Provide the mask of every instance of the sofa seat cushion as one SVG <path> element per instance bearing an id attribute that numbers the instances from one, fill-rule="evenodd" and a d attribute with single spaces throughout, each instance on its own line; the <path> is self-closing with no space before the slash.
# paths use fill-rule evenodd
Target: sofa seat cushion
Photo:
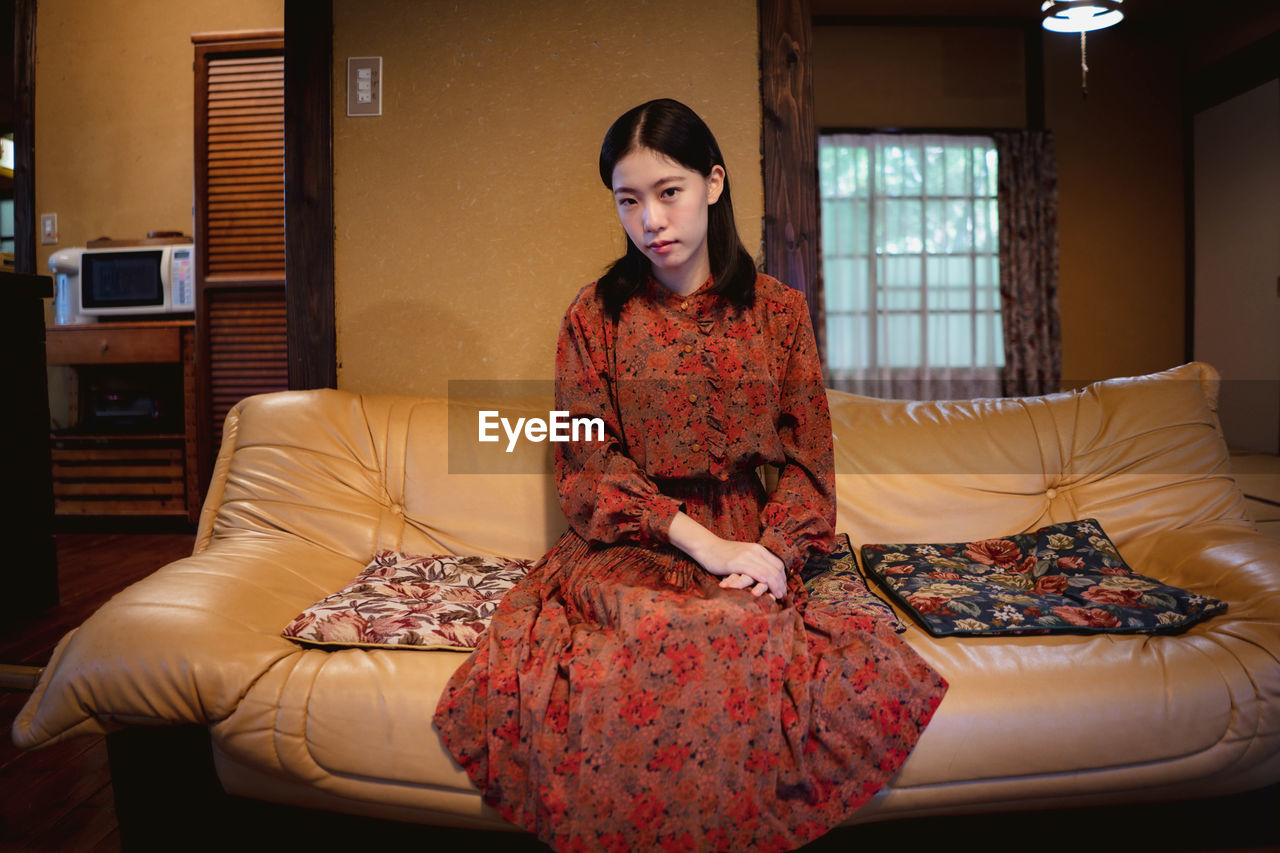
<path id="1" fill-rule="evenodd" d="M 296 616 L 282 632 L 283 636 L 311 645 L 332 647 L 373 646 L 408 649 L 473 650 L 502 598 L 526 573 L 531 561 L 447 555 L 415 555 L 385 550 L 378 552 L 357 577 L 337 592 L 318 601 Z"/>
<path id="2" fill-rule="evenodd" d="M 971 542 L 928 544 L 864 545 L 860 552 L 872 577 L 933 636 L 1068 633 L 1148 633 L 1177 631 L 1224 611 L 1227 605 L 1218 599 L 1174 587 L 1133 572 L 1095 518 L 1044 527 L 1033 532 Z"/>
<path id="3" fill-rule="evenodd" d="M 1275 672 L 1245 657 L 1265 647 L 1278 648 L 1272 627 L 1247 637 L 1250 623 L 1274 625 L 1277 602 L 1251 602 L 1266 612 L 1246 616 L 1254 584 L 1244 580 L 1225 589 L 1233 609 L 1175 636 L 1076 635 L 933 639 L 912 626 L 905 637 L 953 686 L 919 744 L 886 793 L 886 814 L 926 812 L 932 803 L 983 802 L 998 792 L 1011 802 L 1033 797 L 1063 804 L 1086 792 L 1126 792 L 1181 784 L 1219 791 L 1273 749 L 1280 726 L 1272 702 L 1258 701 L 1280 689 Z M 309 785 L 353 803 L 387 804 L 426 809 L 469 793 L 476 818 L 487 813 L 463 772 L 443 748 L 431 722 L 436 701 L 463 656 L 442 650 L 417 653 L 361 648 L 330 651 L 310 648 L 277 663 L 254 684 L 233 714 L 213 728 L 217 750 L 238 772 L 227 780 L 231 792 L 273 797 L 266 779 Z M 1215 532 L 1192 530 L 1171 545 L 1192 554 L 1191 542 L 1213 540 Z M 1258 537 L 1259 556 L 1275 553 L 1273 544 Z M 1092 780 L 1082 788 L 1080 773 Z"/>

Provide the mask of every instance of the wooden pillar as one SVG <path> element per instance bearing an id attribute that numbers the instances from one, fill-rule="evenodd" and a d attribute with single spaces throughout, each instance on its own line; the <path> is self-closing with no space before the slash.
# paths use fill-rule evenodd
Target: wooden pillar
<path id="1" fill-rule="evenodd" d="M 285 248 L 289 389 L 336 388 L 336 357 L 332 125 L 332 48 L 333 0 L 285 0 Z"/>
<path id="2" fill-rule="evenodd" d="M 821 352 L 825 350 L 822 324 L 818 323 L 822 302 L 816 129 L 813 112 L 812 26 L 809 0 L 759 0 L 761 87 L 763 121 L 762 142 L 765 200 L 764 235 L 764 271 L 805 294 Z"/>
<path id="3" fill-rule="evenodd" d="M 15 271 L 22 274 L 36 274 L 36 235 L 34 149 L 36 0 L 16 0 L 14 6 L 15 50 L 13 115 L 14 121 L 14 183 Z"/>

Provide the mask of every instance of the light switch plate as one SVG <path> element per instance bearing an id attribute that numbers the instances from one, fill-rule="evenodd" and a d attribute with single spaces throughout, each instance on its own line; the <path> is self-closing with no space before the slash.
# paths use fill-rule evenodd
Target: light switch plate
<path id="1" fill-rule="evenodd" d="M 57 217 L 57 213 L 47 213 L 40 216 L 40 223 L 41 245 L 56 245 L 59 240 Z"/>
<path id="2" fill-rule="evenodd" d="M 347 68 L 347 116 L 380 116 L 382 112 L 382 57 L 349 57 Z"/>

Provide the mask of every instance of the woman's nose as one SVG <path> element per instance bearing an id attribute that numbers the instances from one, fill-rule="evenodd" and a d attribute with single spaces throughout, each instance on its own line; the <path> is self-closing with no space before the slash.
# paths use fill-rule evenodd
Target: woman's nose
<path id="1" fill-rule="evenodd" d="M 644 227 L 647 232 L 656 232 L 665 227 L 665 218 L 658 206 L 646 206 L 643 217 Z"/>

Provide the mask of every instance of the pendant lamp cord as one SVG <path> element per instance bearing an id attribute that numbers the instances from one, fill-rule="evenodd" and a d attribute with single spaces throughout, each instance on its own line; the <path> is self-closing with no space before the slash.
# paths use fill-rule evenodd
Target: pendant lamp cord
<path id="1" fill-rule="evenodd" d="M 1086 45 L 1086 32 L 1082 30 L 1080 34 L 1081 56 L 1082 86 L 1082 98 L 1087 98 L 1087 75 L 1088 71 Z"/>

